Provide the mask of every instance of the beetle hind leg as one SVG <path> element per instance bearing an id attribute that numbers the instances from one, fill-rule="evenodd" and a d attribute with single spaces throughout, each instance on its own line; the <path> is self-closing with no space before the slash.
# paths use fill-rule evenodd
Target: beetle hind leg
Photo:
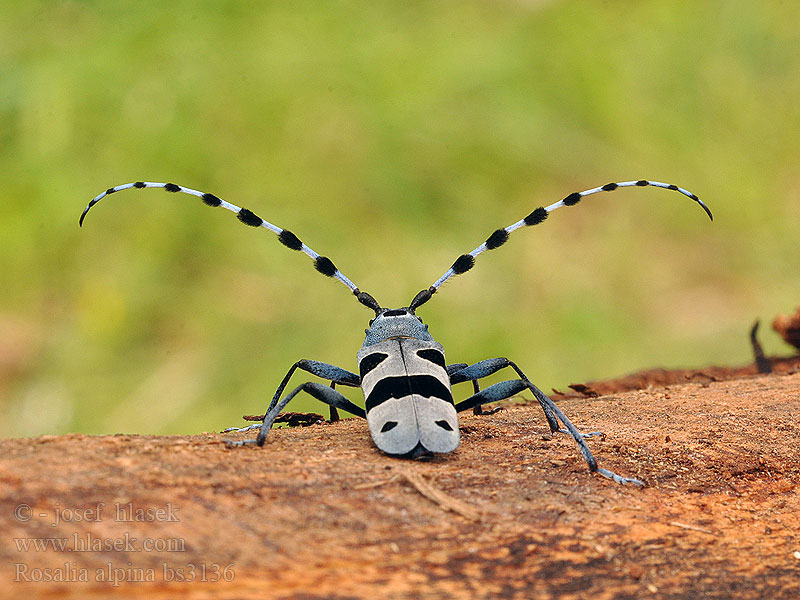
<path id="1" fill-rule="evenodd" d="M 480 393 L 478 379 L 486 377 L 504 368 L 509 367 L 515 371 L 522 381 L 531 382 L 528 378 L 515 363 L 504 357 L 483 360 L 471 365 L 464 363 L 456 363 L 447 367 L 448 374 L 452 385 L 467 381 L 473 381 L 474 398 Z M 542 401 L 537 395 L 537 401 L 539 401 L 552 432 L 565 433 L 572 433 L 561 426 L 558 419 L 551 409 L 548 403 Z M 487 411 L 482 409 L 482 404 L 474 404 L 472 414 L 481 415 L 493 414 L 503 408 L 496 407 Z M 597 436 L 604 437 L 604 433 L 599 431 L 579 434 L 586 438 Z"/>
<path id="2" fill-rule="evenodd" d="M 483 405 L 477 405 L 473 407 L 473 415 L 479 416 L 483 416 L 492 415 L 504 409 L 502 406 L 495 406 L 489 409 L 485 409 Z M 477 379 L 472 380 L 473 388 L 473 393 L 477 395 L 480 391 L 480 387 L 479 383 Z"/>
<path id="3" fill-rule="evenodd" d="M 550 424 L 552 431 L 565 431 L 572 435 L 591 472 L 595 472 L 620 484 L 631 484 L 644 487 L 645 483 L 637 479 L 621 476 L 607 469 L 599 467 L 584 438 L 590 434 L 581 434 L 556 404 L 537 387 L 526 379 L 518 379 L 496 383 L 484 389 L 456 405 L 456 410 L 460 412 L 484 404 L 509 398 L 527 389 L 531 391 L 545 410 L 545 414 L 553 415 L 553 419 L 557 419 L 555 428 Z M 563 428 L 558 425 L 559 420 L 565 427 Z"/>

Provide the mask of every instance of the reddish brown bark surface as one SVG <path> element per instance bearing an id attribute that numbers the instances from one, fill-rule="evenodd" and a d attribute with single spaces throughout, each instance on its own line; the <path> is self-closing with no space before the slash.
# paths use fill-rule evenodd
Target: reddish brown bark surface
<path id="1" fill-rule="evenodd" d="M 514 405 L 494 415 L 461 417 L 462 443 L 456 453 L 425 461 L 400 461 L 376 452 L 361 419 L 274 431 L 264 448 L 227 449 L 218 434 L 175 437 L 73 435 L 0 441 L 0 597 L 94 598 L 116 597 L 284 598 L 800 598 L 800 451 L 799 447 L 800 377 L 797 360 L 780 364 L 779 373 L 757 376 L 734 370 L 639 374 L 619 381 L 587 384 L 597 398 L 564 397 L 559 404 L 582 431 L 600 429 L 607 437 L 588 440 L 601 466 L 647 481 L 646 489 L 618 485 L 590 473 L 569 436 L 549 434 L 538 405 Z M 32 540 L 64 538 L 68 547 L 89 552 L 60 551 Z M 82 578 L 89 582 L 26 582 L 38 578 Z"/>

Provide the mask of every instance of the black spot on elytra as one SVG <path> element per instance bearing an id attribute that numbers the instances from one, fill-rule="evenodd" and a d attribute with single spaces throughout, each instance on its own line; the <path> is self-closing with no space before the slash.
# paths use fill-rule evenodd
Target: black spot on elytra
<path id="1" fill-rule="evenodd" d="M 360 377 L 363 379 L 367 374 L 373 370 L 385 360 L 388 358 L 388 354 L 377 352 L 376 353 L 370 354 L 364 357 L 359 364 Z"/>
<path id="2" fill-rule="evenodd" d="M 383 426 L 380 431 L 383 433 L 389 431 L 398 425 L 398 421 L 387 421 Z"/>
<path id="3" fill-rule="evenodd" d="M 445 357 L 440 351 L 433 349 L 424 349 L 417 351 L 417 355 L 422 358 L 431 362 L 441 367 L 446 369 Z"/>
<path id="4" fill-rule="evenodd" d="M 438 420 L 434 423 L 443 429 L 444 429 L 448 431 L 453 431 L 453 429 L 449 422 L 445 420 Z"/>
<path id="5" fill-rule="evenodd" d="M 548 217 L 548 213 L 544 207 L 538 207 L 526 217 L 525 216 L 524 222 L 526 226 L 536 225 L 541 223 Z"/>
<path id="6" fill-rule="evenodd" d="M 450 389 L 435 377 L 427 375 L 415 375 L 409 377 L 411 383 L 412 393 L 428 398 L 434 397 L 449 403 L 453 405 L 453 399 Z"/>
<path id="7" fill-rule="evenodd" d="M 413 394 L 428 398 L 434 397 L 453 405 L 453 399 L 450 390 L 440 381 L 435 377 L 428 375 L 415 375 L 409 376 L 384 377 L 375 386 L 365 401 L 367 413 L 375 407 L 393 398 L 397 399 L 404 398 Z"/>
<path id="8" fill-rule="evenodd" d="M 379 405 L 393 398 L 397 399 L 406 397 L 411 395 L 411 385 L 409 376 L 399 376 L 395 377 L 385 377 L 379 380 L 365 400 L 365 407 L 367 412 Z"/>

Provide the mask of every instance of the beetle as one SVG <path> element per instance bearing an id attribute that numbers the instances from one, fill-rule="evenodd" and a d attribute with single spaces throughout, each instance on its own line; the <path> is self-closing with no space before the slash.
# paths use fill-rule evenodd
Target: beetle
<path id="1" fill-rule="evenodd" d="M 600 432 L 581 433 L 554 402 L 535 385 L 514 362 L 502 357 L 486 359 L 470 365 L 463 363 L 446 364 L 443 347 L 434 339 L 416 311 L 432 297 L 447 280 L 471 270 L 478 254 L 501 247 L 515 230 L 542 224 L 555 209 L 577 205 L 586 196 L 627 187 L 655 187 L 679 192 L 699 204 L 712 221 L 713 216 L 709 208 L 693 193 L 676 185 L 647 180 L 636 180 L 613 183 L 570 194 L 558 202 L 537 208 L 524 218 L 506 227 L 495 230 L 483 243 L 470 252 L 459 256 L 445 273 L 429 287 L 418 292 L 407 307 L 383 308 L 372 295 L 361 290 L 337 268 L 329 258 L 314 251 L 292 232 L 272 224 L 249 210 L 227 202 L 214 195 L 172 183 L 138 181 L 109 188 L 91 200 L 80 216 L 81 227 L 89 210 L 105 197 L 130 188 L 160 188 L 171 193 L 183 193 L 199 197 L 205 205 L 230 210 L 245 225 L 265 228 L 275 233 L 282 244 L 292 250 L 303 252 L 311 258 L 317 271 L 344 284 L 361 304 L 373 310 L 376 315 L 369 322 L 363 345 L 357 354 L 358 374 L 334 365 L 312 360 L 300 360 L 292 365 L 271 400 L 262 423 L 241 428 L 228 428 L 224 432 L 260 429 L 257 438 L 237 441 L 228 440 L 229 446 L 262 445 L 279 414 L 298 393 L 305 392 L 330 407 L 332 420 L 338 418 L 338 409 L 366 419 L 374 444 L 387 455 L 408 458 L 453 452 L 460 442 L 457 412 L 471 409 L 481 415 L 483 405 L 509 398 L 529 389 L 540 405 L 552 432 L 568 433 L 573 437 L 592 472 L 622 484 L 645 485 L 641 480 L 619 475 L 598 465 L 584 439 Z M 299 369 L 330 382 L 330 386 L 307 381 L 282 397 L 292 375 Z M 477 381 L 506 368 L 512 369 L 518 377 L 481 389 Z M 365 400 L 365 408 L 356 405 L 335 389 L 336 385 L 362 388 Z M 474 394 L 457 403 L 453 400 L 452 385 L 472 381 Z"/>

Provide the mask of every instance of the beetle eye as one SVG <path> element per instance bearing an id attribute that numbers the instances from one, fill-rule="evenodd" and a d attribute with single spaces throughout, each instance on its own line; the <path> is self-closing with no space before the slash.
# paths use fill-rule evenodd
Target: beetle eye
<path id="1" fill-rule="evenodd" d="M 370 325 L 371 327 L 374 322 L 374 319 L 370 319 L 369 323 L 369 327 Z"/>

